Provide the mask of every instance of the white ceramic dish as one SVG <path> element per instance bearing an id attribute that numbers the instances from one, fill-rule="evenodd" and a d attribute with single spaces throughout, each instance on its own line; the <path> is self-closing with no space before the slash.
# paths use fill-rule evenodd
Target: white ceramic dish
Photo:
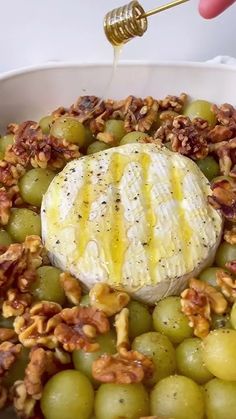
<path id="1" fill-rule="evenodd" d="M 111 65 L 89 65 L 67 64 L 50 64 L 43 66 L 11 72 L 0 76 L 0 129 L 10 122 L 37 118 L 62 105 L 67 106 L 74 102 L 79 95 L 95 95 L 108 97 L 122 98 L 130 94 L 141 96 L 152 95 L 156 97 L 162 97 L 167 94 L 178 94 L 185 91 L 195 98 L 207 99 L 217 103 L 229 102 L 236 103 L 236 67 L 219 64 L 220 65 L 193 63 L 174 63 L 150 64 L 130 63 L 119 66 L 109 90 L 107 87 L 112 71 Z"/>
<path id="2" fill-rule="evenodd" d="M 107 87 L 112 71 L 111 65 L 89 65 L 67 64 L 60 63 L 15 71 L 0 76 L 0 129 L 4 129 L 9 122 L 18 122 L 29 119 L 37 119 L 60 106 L 67 106 L 73 103 L 79 95 L 95 95 L 107 97 L 123 98 L 130 94 L 141 96 L 151 95 L 158 98 L 163 97 L 168 94 L 178 94 L 185 91 L 194 98 L 207 99 L 216 103 L 228 102 L 236 105 L 236 67 L 223 65 L 192 63 L 182 63 L 142 64 L 138 63 L 126 64 L 119 66 L 109 90 Z M 0 415 L 0 419 L 14 419 L 15 415 L 3 411 Z"/>

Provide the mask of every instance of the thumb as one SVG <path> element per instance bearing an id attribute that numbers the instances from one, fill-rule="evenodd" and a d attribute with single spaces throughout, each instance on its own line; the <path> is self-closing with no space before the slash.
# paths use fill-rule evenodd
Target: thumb
<path id="1" fill-rule="evenodd" d="M 199 11 L 202 17 L 207 18 L 205 19 L 210 19 L 215 17 L 222 13 L 223 11 L 233 4 L 235 0 L 200 0 L 199 7 Z"/>

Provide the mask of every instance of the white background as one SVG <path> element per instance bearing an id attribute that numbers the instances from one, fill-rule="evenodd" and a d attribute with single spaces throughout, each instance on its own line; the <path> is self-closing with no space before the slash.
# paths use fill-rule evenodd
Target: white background
<path id="1" fill-rule="evenodd" d="M 36 64 L 48 61 L 60 60 L 84 62 L 111 62 L 113 52 L 104 35 L 102 24 L 105 13 L 109 10 L 125 3 L 125 0 L 0 0 L 1 13 L 0 36 L 0 71 Z M 127 60 L 157 61 L 164 60 L 205 60 L 218 55 L 227 55 L 236 56 L 236 31 L 235 27 L 236 5 L 217 18 L 211 21 L 206 21 L 198 15 L 197 6 L 197 0 L 190 0 L 190 2 L 149 18 L 149 28 L 144 37 L 134 40 L 124 48 L 122 59 Z M 141 0 L 142 7 L 147 10 L 163 3 L 163 0 Z"/>

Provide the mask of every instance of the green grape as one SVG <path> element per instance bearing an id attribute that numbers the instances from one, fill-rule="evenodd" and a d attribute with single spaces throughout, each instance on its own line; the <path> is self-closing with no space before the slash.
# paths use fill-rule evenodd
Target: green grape
<path id="1" fill-rule="evenodd" d="M 210 285 L 217 288 L 218 287 L 217 282 L 216 283 L 217 277 L 216 276 L 217 272 L 221 271 L 221 268 L 217 267 L 209 267 L 202 271 L 200 275 L 199 274 L 199 279 L 206 282 Z"/>
<path id="2" fill-rule="evenodd" d="M 93 412 L 94 396 L 93 388 L 87 377 L 79 371 L 71 370 L 65 370 L 54 375 L 45 385 L 40 403 L 41 409 L 45 418 L 46 419 L 89 419 Z"/>
<path id="3" fill-rule="evenodd" d="M 233 328 L 236 329 L 236 303 L 234 303 L 231 309 L 230 316 L 230 322 Z"/>
<path id="4" fill-rule="evenodd" d="M 225 380 L 236 380 L 236 359 L 235 355 L 236 341 L 236 331 L 231 329 L 216 329 L 218 330 L 211 331 L 207 337 L 203 341 L 203 352 L 202 352 L 204 364 L 209 371 L 218 378 Z"/>
<path id="5" fill-rule="evenodd" d="M 87 147 L 95 141 L 95 137 L 93 135 L 91 131 L 88 127 L 84 127 L 85 133 L 85 142 L 84 147 Z"/>
<path id="6" fill-rule="evenodd" d="M 2 151 L 0 151 L 0 160 L 3 160 L 4 156 L 4 152 Z"/>
<path id="7" fill-rule="evenodd" d="M 141 140 L 146 139 L 144 138 L 149 138 L 149 135 L 145 133 L 137 131 L 133 131 L 125 135 L 120 142 L 119 146 L 120 145 L 122 145 L 139 142 Z"/>
<path id="8" fill-rule="evenodd" d="M 0 232 L 0 246 L 10 246 L 8 245 L 12 244 L 12 239 L 8 232 L 3 229 L 1 229 Z"/>
<path id="9" fill-rule="evenodd" d="M 85 143 L 85 130 L 83 124 L 73 117 L 68 117 L 62 116 L 57 119 L 56 119 L 51 128 L 50 133 L 53 136 L 59 139 L 64 139 L 70 143 L 72 143 L 76 144 L 80 147 L 83 147 Z"/>
<path id="10" fill-rule="evenodd" d="M 216 161 L 212 156 L 208 156 L 203 159 L 199 160 L 196 162 L 198 166 L 206 177 L 210 181 L 214 178 L 219 175 L 220 171 L 219 165 Z"/>
<path id="11" fill-rule="evenodd" d="M 205 392 L 205 404 L 206 414 L 208 419 L 236 419 L 236 381 L 226 381 L 215 378 L 206 384 L 204 388 Z"/>
<path id="12" fill-rule="evenodd" d="M 107 144 L 101 141 L 97 141 L 99 140 L 95 141 L 91 144 L 88 146 L 87 151 L 87 155 L 92 154 L 106 150 L 110 148 L 111 147 Z"/>
<path id="13" fill-rule="evenodd" d="M 31 292 L 34 298 L 40 301 L 45 300 L 55 302 L 61 305 L 63 305 L 65 301 L 65 294 L 62 286 L 60 282 L 60 275 L 62 272 L 61 270 L 52 266 L 42 266 L 37 269 L 37 279 L 33 283 L 31 287 Z"/>
<path id="14" fill-rule="evenodd" d="M 11 236 L 14 241 L 19 242 L 23 242 L 27 236 L 36 235 L 40 236 L 41 232 L 41 221 L 40 216 L 31 210 L 24 208 L 15 208 L 12 209 L 10 218 L 7 227 L 6 226 L 7 231 Z"/>
<path id="15" fill-rule="evenodd" d="M 129 310 L 129 336 L 132 341 L 135 337 L 136 337 L 146 332 L 148 332 L 152 330 L 152 316 L 150 313 L 148 307 L 143 304 L 137 301 L 131 300 L 127 307 Z"/>
<path id="16" fill-rule="evenodd" d="M 42 130 L 43 134 L 49 134 L 54 120 L 54 116 L 52 115 L 49 115 L 42 117 L 39 122 L 39 125 Z"/>
<path id="17" fill-rule="evenodd" d="M 204 415 L 204 400 L 203 393 L 199 386 L 191 379 L 180 375 L 176 375 L 165 378 L 155 385 L 150 395 L 151 415 L 155 415 L 163 417 L 178 419 L 203 419 Z"/>
<path id="18" fill-rule="evenodd" d="M 4 383 L 7 387 L 11 387 L 17 380 L 23 380 L 25 375 L 25 370 L 29 362 L 29 352 L 30 350 L 28 348 L 22 347 L 21 351 L 17 359 L 13 364 L 4 378 Z"/>
<path id="19" fill-rule="evenodd" d="M 197 338 L 188 338 L 183 341 L 176 349 L 176 354 L 177 368 L 179 373 L 190 378 L 199 384 L 203 384 L 210 380 L 213 376 L 207 369 L 204 365 L 203 361 L 202 352 L 202 343 L 201 339 Z"/>
<path id="20" fill-rule="evenodd" d="M 137 419 L 143 416 L 149 416 L 149 398 L 147 392 L 142 384 L 118 384 L 110 383 L 108 384 L 102 384 L 99 388 L 96 395 L 95 400 L 95 415 L 97 419 Z"/>
<path id="21" fill-rule="evenodd" d="M 41 205 L 42 199 L 55 175 L 55 173 L 48 169 L 36 168 L 30 170 L 20 179 L 19 184 L 20 192 L 22 197 L 24 201 L 32 205 L 40 207 Z"/>
<path id="22" fill-rule="evenodd" d="M 230 321 L 229 316 L 227 313 L 223 314 L 214 314 L 214 312 L 211 316 L 212 319 L 211 324 L 211 328 L 212 330 L 222 328 L 232 329 L 232 325 Z"/>
<path id="23" fill-rule="evenodd" d="M 13 323 L 15 319 L 15 317 L 10 317 L 6 318 L 1 315 L 0 316 L 0 328 L 7 328 L 12 329 L 14 328 Z"/>
<path id="24" fill-rule="evenodd" d="M 219 247 L 216 254 L 215 260 L 217 265 L 223 268 L 225 268 L 226 263 L 236 260 L 236 245 L 232 245 L 226 242 L 223 242 Z"/>
<path id="25" fill-rule="evenodd" d="M 191 119 L 195 119 L 193 118 L 199 117 L 207 121 L 212 127 L 215 126 L 216 122 L 216 116 L 212 110 L 211 109 L 212 105 L 210 102 L 203 100 L 197 100 L 192 102 L 188 105 L 187 106 L 184 111 L 184 115 L 188 116 Z"/>
<path id="26" fill-rule="evenodd" d="M 189 322 L 188 318 L 181 310 L 180 297 L 170 296 L 158 302 L 153 312 L 153 324 L 155 330 L 164 334 L 174 343 L 177 344 L 184 340 L 184 339 L 193 336 L 193 329 L 189 326 Z"/>
<path id="27" fill-rule="evenodd" d="M 88 377 L 93 384 L 97 384 L 92 375 L 92 363 L 100 356 L 105 353 L 110 354 L 114 354 L 117 352 L 116 347 L 116 335 L 114 331 L 111 331 L 104 335 L 98 335 L 95 341 L 99 344 L 100 348 L 97 352 L 86 352 L 82 350 L 75 350 L 72 356 L 73 362 L 75 369 L 80 371 Z"/>
<path id="28" fill-rule="evenodd" d="M 86 295 L 83 295 L 80 301 L 80 306 L 85 307 L 89 306 L 90 304 L 90 299 L 89 294 L 84 294 Z"/>
<path id="29" fill-rule="evenodd" d="M 105 122 L 104 132 L 112 134 L 112 135 L 114 138 L 116 144 L 125 136 L 126 132 L 124 128 L 124 121 L 112 119 L 109 120 Z"/>
<path id="30" fill-rule="evenodd" d="M 160 333 L 156 332 L 149 332 L 141 335 L 135 338 L 132 344 L 132 349 L 144 354 L 152 359 L 155 369 L 153 376 L 147 381 L 147 385 L 152 385 L 161 379 L 175 372 L 176 367 L 175 350 L 172 344 L 168 338 Z"/>
<path id="31" fill-rule="evenodd" d="M 4 155 L 6 151 L 8 146 L 12 145 L 14 141 L 14 135 L 10 134 L 8 135 L 6 135 L 0 138 L 0 150 L 3 154 Z"/>

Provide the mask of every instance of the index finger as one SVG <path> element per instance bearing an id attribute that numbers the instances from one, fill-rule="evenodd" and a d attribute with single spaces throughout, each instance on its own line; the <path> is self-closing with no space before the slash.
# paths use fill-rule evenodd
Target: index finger
<path id="1" fill-rule="evenodd" d="M 199 11 L 202 17 L 209 19 L 216 17 L 235 2 L 235 0 L 200 0 L 199 7 Z"/>

